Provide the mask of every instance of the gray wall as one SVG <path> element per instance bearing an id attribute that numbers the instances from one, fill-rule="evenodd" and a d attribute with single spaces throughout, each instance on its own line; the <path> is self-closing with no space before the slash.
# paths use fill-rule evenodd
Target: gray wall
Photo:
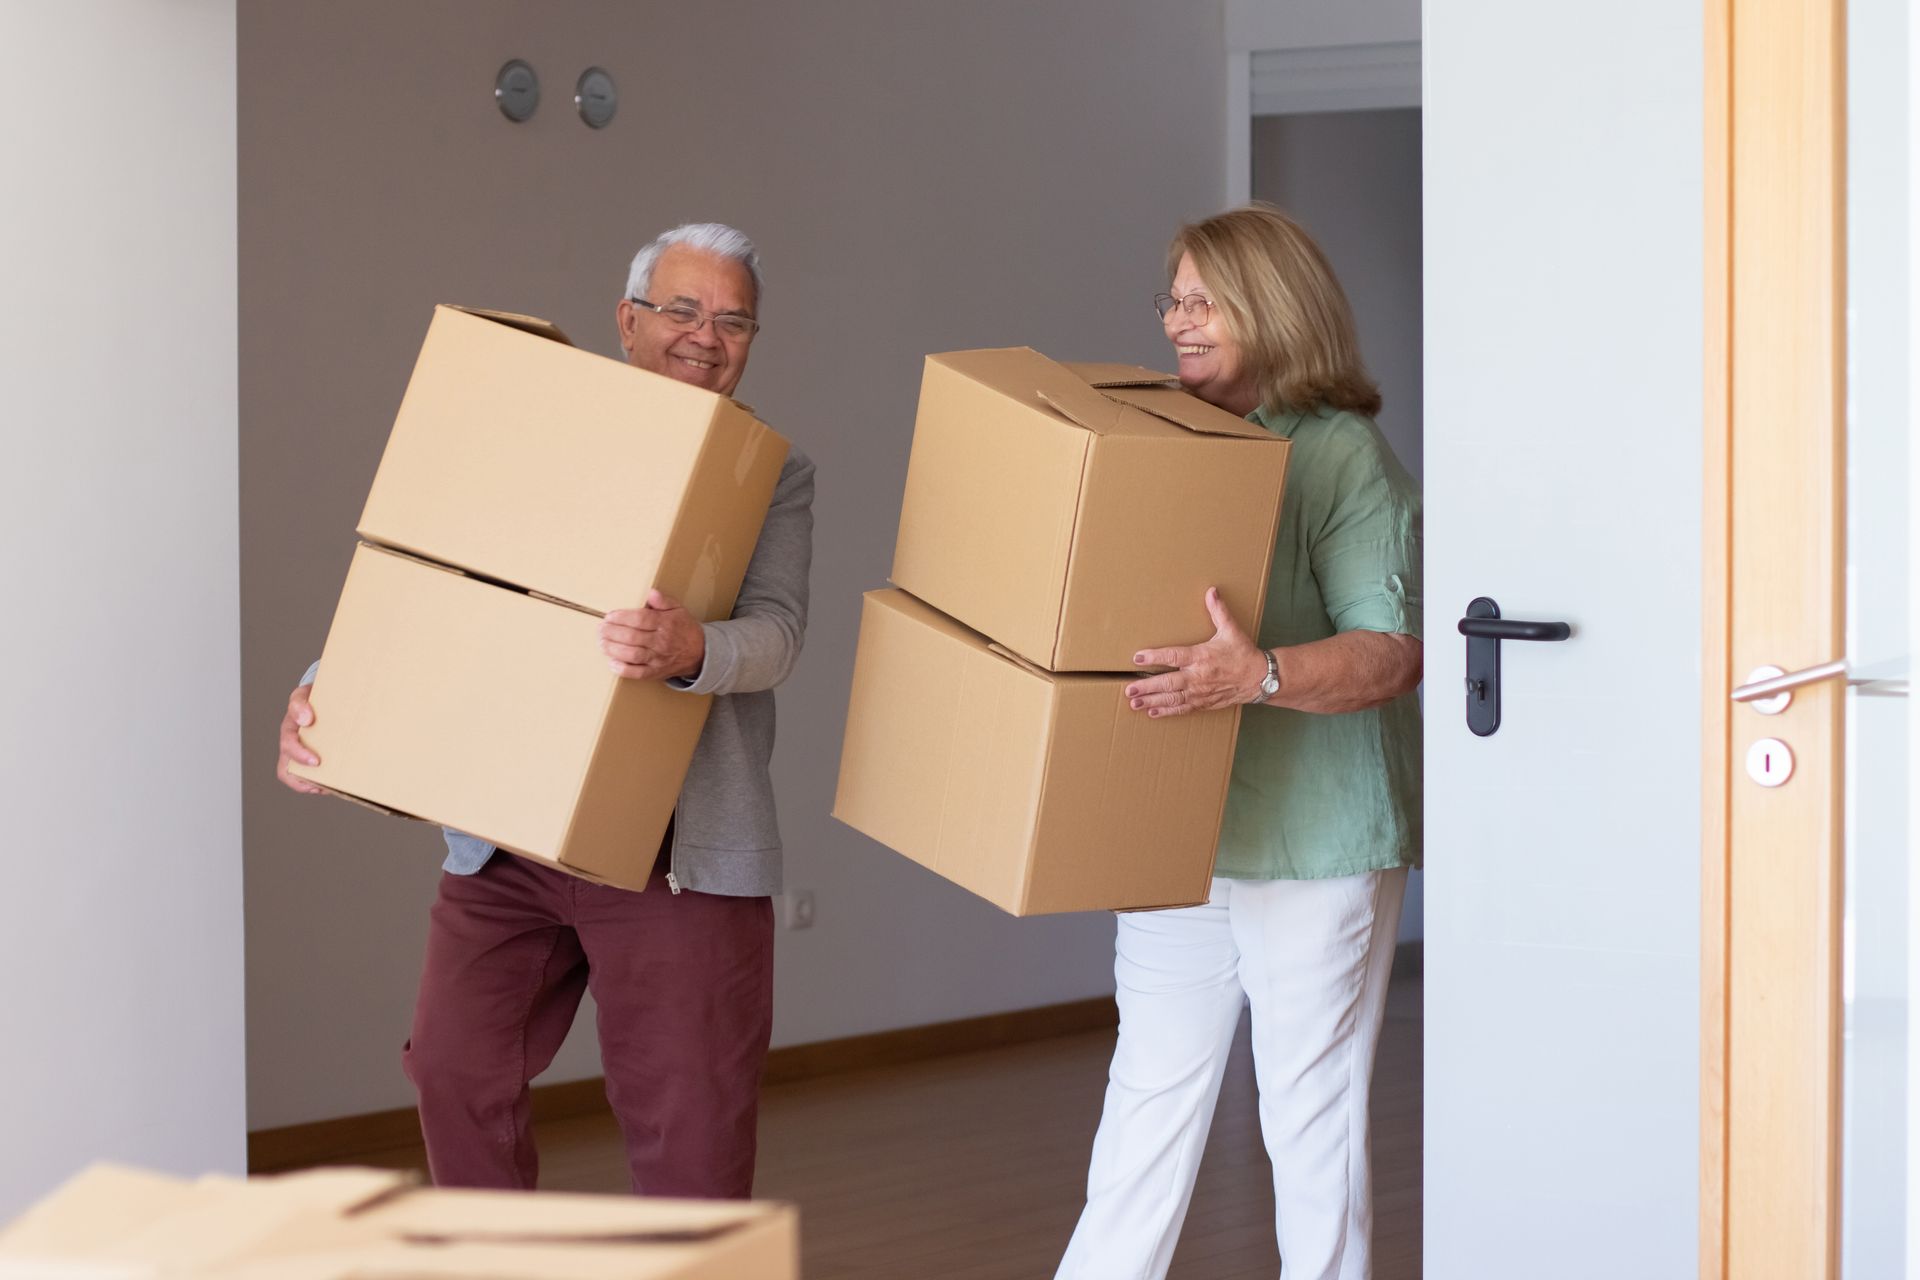
<path id="1" fill-rule="evenodd" d="M 0 1223 L 83 1164 L 104 1158 L 190 1173 L 244 1167 L 237 497 L 235 472 L 234 17 L 231 0 L 100 0 L 86 5 L 20 5 L 6 16 L 11 110 L 0 114 L 7 199 L 0 210 L 7 306 L 0 314 L 0 546 L 6 547 L 7 624 L 0 628 L 0 794 L 8 824 L 7 885 L 0 893 L 0 999 L 6 1046 L 0 1065 Z M 75 93 L 80 67 L 111 93 Z"/>
<path id="2" fill-rule="evenodd" d="M 1260 117 L 1252 125 L 1253 196 L 1278 204 L 1309 229 L 1329 257 L 1354 310 L 1363 357 L 1382 390 L 1383 408 L 1377 423 L 1417 484 L 1423 478 L 1421 139 L 1421 112 L 1417 108 L 1332 112 Z M 1423 937 L 1424 874 L 1417 870 L 1410 878 L 1399 931 L 1402 942 Z"/>
<path id="3" fill-rule="evenodd" d="M 1352 305 L 1367 366 L 1381 386 L 1384 406 L 1376 421 L 1416 481 L 1423 475 L 1422 420 L 1422 375 L 1421 114 L 1412 108 L 1259 117 L 1252 126 L 1253 195 L 1280 205 L 1307 227 L 1328 255 Z"/>
<path id="4" fill-rule="evenodd" d="M 271 777 L 272 736 L 290 684 L 320 648 L 353 541 L 351 532 L 433 303 L 453 300 L 550 316 L 590 349 L 615 352 L 612 313 L 633 248 L 661 226 L 692 217 L 732 220 L 760 240 L 769 271 L 765 326 L 740 393 L 820 464 L 814 612 L 806 658 L 782 694 L 777 774 L 791 886 L 816 892 L 818 924 L 779 937 L 776 1043 L 801 1042 L 1100 995 L 1111 990 L 1110 916 L 1014 921 L 829 819 L 860 593 L 885 582 L 924 352 L 1024 342 L 1061 357 L 1168 363 L 1148 299 L 1163 286 L 1163 245 L 1178 221 L 1214 210 L 1223 189 L 1221 6 L 1117 0 L 829 0 L 803 5 L 657 3 L 355 0 L 325 5 L 243 5 L 240 28 L 241 379 L 250 1120 L 258 1128 L 409 1103 L 396 1058 L 407 1025 L 437 861 L 434 832 L 279 790 Z M 494 69 L 518 55 L 543 74 L 546 100 L 532 124 L 509 126 L 489 101 Z M 572 79 L 593 62 L 614 72 L 624 96 L 614 127 L 592 134 L 570 113 Z M 598 1074 L 593 1044 L 582 1033 L 565 1049 L 553 1079 Z"/>

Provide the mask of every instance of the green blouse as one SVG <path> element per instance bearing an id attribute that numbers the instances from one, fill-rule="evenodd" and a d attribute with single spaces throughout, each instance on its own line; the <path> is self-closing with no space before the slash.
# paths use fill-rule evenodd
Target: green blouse
<path id="1" fill-rule="evenodd" d="M 1410 692 L 1378 708 L 1332 716 L 1258 705 L 1243 712 L 1216 863 L 1216 875 L 1250 879 L 1302 879 L 1334 877 L 1418 863 L 1421 844 L 1421 718 L 1416 694 Z M 1422 636 L 1421 498 L 1370 417 L 1323 408 L 1308 413 L 1252 413 L 1250 419 L 1293 441 L 1280 526 L 1257 643 L 1268 648 L 1303 644 L 1355 629 Z"/>

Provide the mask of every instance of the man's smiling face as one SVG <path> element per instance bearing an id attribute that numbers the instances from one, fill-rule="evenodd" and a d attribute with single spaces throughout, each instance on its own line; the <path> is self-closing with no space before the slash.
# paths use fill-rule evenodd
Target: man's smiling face
<path id="1" fill-rule="evenodd" d="M 728 338 L 716 332 L 713 323 L 703 320 L 697 329 L 688 330 L 645 307 L 623 300 L 617 310 L 621 341 L 629 364 L 725 395 L 731 394 L 744 374 L 751 338 Z M 757 302 L 751 275 L 743 263 L 682 245 L 667 248 L 654 266 L 645 301 L 661 306 L 689 306 L 708 316 L 732 313 L 753 318 Z"/>

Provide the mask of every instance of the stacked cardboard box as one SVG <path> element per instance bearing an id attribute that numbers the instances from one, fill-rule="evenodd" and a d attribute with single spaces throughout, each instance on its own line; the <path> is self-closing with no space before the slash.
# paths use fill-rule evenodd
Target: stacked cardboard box
<path id="1" fill-rule="evenodd" d="M 357 529 L 360 537 L 311 695 L 316 722 L 304 735 L 323 763 L 292 770 L 348 798 L 469 832 L 508 850 L 608 884 L 644 889 L 707 713 L 707 698 L 613 675 L 597 644 L 604 612 L 639 606 L 656 586 L 705 622 L 729 615 L 787 454 L 787 443 L 732 400 L 572 347 L 555 327 L 527 317 L 441 306 L 435 313 Z"/>
<path id="2" fill-rule="evenodd" d="M 653 1200 L 630 1197 L 438 1190 L 416 1187 L 405 1174 L 365 1169 L 335 1169 L 249 1180 L 212 1177 L 191 1181 L 110 1165 L 90 1167 L 0 1232 L 0 1280 L 180 1280 L 188 1276 L 235 1280 L 796 1280 L 799 1274 L 796 1212 L 775 1203 Z"/>
<path id="3" fill-rule="evenodd" d="M 1215 585 L 1234 614 L 1251 625 L 1263 606 L 1289 451 L 1288 442 L 1180 391 L 1171 377 L 1130 366 L 1058 364 L 1025 347 L 931 355 L 926 362 L 892 577 L 898 589 L 867 594 L 834 813 L 843 821 L 1014 914 L 1187 905 L 1206 900 L 1240 712 L 1236 709 L 1156 719 L 1130 709 L 1125 693 L 1139 648 L 1203 642 L 1214 633 L 1202 596 Z"/>

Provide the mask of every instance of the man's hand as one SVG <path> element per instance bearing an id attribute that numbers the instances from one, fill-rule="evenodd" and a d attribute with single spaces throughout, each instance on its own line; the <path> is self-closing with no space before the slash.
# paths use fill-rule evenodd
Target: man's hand
<path id="1" fill-rule="evenodd" d="M 705 633 L 700 623 L 677 601 L 657 589 L 650 591 L 644 606 L 636 610 L 616 610 L 605 615 L 600 631 L 600 646 L 614 672 L 624 678 L 650 680 L 697 676 L 705 663 Z"/>
<path id="2" fill-rule="evenodd" d="M 1266 657 L 1232 618 L 1215 588 L 1208 588 L 1204 601 L 1217 630 L 1212 638 L 1200 645 L 1143 650 L 1135 655 L 1136 666 L 1174 666 L 1174 671 L 1132 682 L 1125 690 L 1132 708 L 1157 717 L 1247 704 L 1256 694 L 1267 673 Z"/>
<path id="3" fill-rule="evenodd" d="M 288 767 L 291 762 L 314 767 L 320 763 L 319 758 L 300 738 L 299 730 L 314 723 L 314 713 L 309 702 L 310 686 L 302 685 L 295 688 L 289 698 L 287 710 L 280 727 L 277 777 L 286 787 L 304 794 L 326 794 L 326 789 L 306 779 L 291 774 Z"/>

